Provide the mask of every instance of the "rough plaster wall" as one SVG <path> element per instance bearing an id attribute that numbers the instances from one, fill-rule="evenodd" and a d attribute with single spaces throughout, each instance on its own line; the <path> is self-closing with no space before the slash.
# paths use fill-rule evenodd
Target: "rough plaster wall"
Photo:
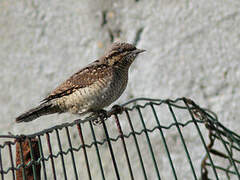
<path id="1" fill-rule="evenodd" d="M 36 105 L 58 84 L 80 68 L 99 57 L 112 40 L 120 39 L 124 41 L 133 42 L 137 40 L 137 47 L 146 49 L 148 51 L 139 57 L 130 70 L 130 82 L 125 92 L 118 102 L 122 103 L 131 98 L 141 97 L 162 98 L 173 98 L 185 96 L 190 97 L 203 107 L 209 108 L 218 114 L 220 121 L 235 132 L 239 133 L 240 99 L 240 17 L 239 13 L 240 7 L 240 0 L 210 0 L 189 1 L 185 0 L 171 0 L 151 1 L 141 0 L 137 1 L 129 0 L 115 2 L 102 0 L 96 1 L 79 1 L 75 0 L 67 1 L 46 1 L 0 0 L 0 65 L 1 69 L 0 76 L 0 112 L 1 116 L 0 123 L 1 134 L 5 134 L 9 131 L 13 133 L 32 133 L 60 123 L 72 120 L 77 117 L 68 114 L 43 117 L 31 123 L 17 125 L 13 123 L 14 118 L 22 112 Z"/>

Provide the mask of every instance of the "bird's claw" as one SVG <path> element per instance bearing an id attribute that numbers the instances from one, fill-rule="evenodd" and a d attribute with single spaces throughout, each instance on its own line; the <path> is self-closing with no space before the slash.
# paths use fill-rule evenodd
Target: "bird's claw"
<path id="1" fill-rule="evenodd" d="M 114 112 L 114 113 L 118 114 L 122 114 L 123 110 L 124 112 L 124 107 L 119 105 L 114 105 L 112 108 Z"/>
<path id="2" fill-rule="evenodd" d="M 123 107 L 119 105 L 114 105 L 109 113 L 105 110 L 103 110 L 103 109 L 96 112 L 95 111 L 96 118 L 93 120 L 92 121 L 94 125 L 99 125 L 109 117 L 114 114 L 120 114 L 124 111 L 124 107 Z"/>
<path id="3" fill-rule="evenodd" d="M 103 110 L 98 110 L 100 111 L 96 112 L 96 118 L 92 121 L 94 125 L 98 125 L 102 124 L 102 122 L 106 120 L 108 117 L 107 111 L 106 111 L 102 109 Z"/>

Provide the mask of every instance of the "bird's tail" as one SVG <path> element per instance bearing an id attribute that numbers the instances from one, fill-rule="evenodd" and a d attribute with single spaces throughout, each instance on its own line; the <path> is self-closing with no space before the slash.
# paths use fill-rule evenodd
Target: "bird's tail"
<path id="1" fill-rule="evenodd" d="M 45 103 L 43 103 L 35 108 L 31 109 L 28 111 L 24 113 L 16 118 L 16 123 L 27 122 L 31 121 L 43 115 L 46 115 L 55 113 L 59 113 L 61 112 L 59 108 L 53 105 L 49 102 Z"/>

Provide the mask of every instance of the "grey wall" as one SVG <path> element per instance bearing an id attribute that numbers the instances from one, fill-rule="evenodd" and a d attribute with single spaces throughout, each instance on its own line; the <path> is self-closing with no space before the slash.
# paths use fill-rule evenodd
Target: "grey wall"
<path id="1" fill-rule="evenodd" d="M 88 63 L 98 58 L 111 43 L 113 34 L 115 40 L 119 39 L 123 41 L 134 42 L 137 38 L 137 47 L 145 49 L 148 51 L 139 57 L 130 70 L 130 81 L 126 90 L 118 102 L 122 103 L 132 98 L 141 97 L 162 98 L 175 98 L 185 96 L 189 97 L 203 107 L 209 108 L 218 114 L 220 122 L 239 133 L 240 99 L 240 0 L 200 0 L 196 1 L 180 0 L 163 0 L 159 1 L 149 0 L 138 0 L 112 1 L 108 0 L 88 1 L 69 0 L 57 1 L 0 0 L 0 116 L 0 134 L 5 134 L 9 131 L 13 133 L 32 133 L 60 123 L 73 120 L 77 117 L 69 114 L 61 115 L 46 116 L 28 124 L 14 125 L 14 118 L 24 111 L 36 105 L 55 87 L 73 73 Z"/>

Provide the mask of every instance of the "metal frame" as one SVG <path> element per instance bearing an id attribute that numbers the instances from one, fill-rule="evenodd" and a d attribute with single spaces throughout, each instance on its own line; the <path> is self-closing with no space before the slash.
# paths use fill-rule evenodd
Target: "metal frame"
<path id="1" fill-rule="evenodd" d="M 172 128 L 176 128 L 184 151 L 182 155 L 188 159 L 188 163 L 193 179 L 198 179 L 196 171 L 198 171 L 194 165 L 186 142 L 182 133 L 183 128 L 191 124 L 195 126 L 193 130 L 197 132 L 205 151 L 203 157 L 201 167 L 201 179 L 207 179 L 211 178 L 216 179 L 220 179 L 219 174 L 220 171 L 225 173 L 227 178 L 234 177 L 240 180 L 240 157 L 237 158 L 232 155 L 240 152 L 240 136 L 222 125 L 218 120 L 216 115 L 212 112 L 206 109 L 201 108 L 191 100 L 186 98 L 179 98 L 175 100 L 166 100 L 142 98 L 138 98 L 121 105 L 122 109 L 114 107 L 108 112 L 108 117 L 112 116 L 115 120 L 119 135 L 115 138 L 110 136 L 108 130 L 109 129 L 105 121 L 102 121 L 101 125 L 105 134 L 105 138 L 101 141 L 97 140 L 96 134 L 94 129 L 93 122 L 99 117 L 90 117 L 83 120 L 79 119 L 70 123 L 66 123 L 29 135 L 0 135 L 0 138 L 13 138 L 13 140 L 0 144 L 0 178 L 4 180 L 6 175 L 12 173 L 12 179 L 19 179 L 17 178 L 27 179 L 31 176 L 34 179 L 41 179 L 39 172 L 41 167 L 42 175 L 42 179 L 49 179 L 47 171 L 46 163 L 50 163 L 52 169 L 53 179 L 57 179 L 56 165 L 54 162 L 55 159 L 61 159 L 62 174 L 61 179 L 68 179 L 67 167 L 73 169 L 75 179 L 79 179 L 78 170 L 76 166 L 76 152 L 82 151 L 85 159 L 85 168 L 89 179 L 93 179 L 92 171 L 89 160 L 88 153 L 88 148 L 94 148 L 96 152 L 96 164 L 97 162 L 101 173 L 98 175 L 98 179 L 106 179 L 105 171 L 99 147 L 105 144 L 107 144 L 114 171 L 113 173 L 116 179 L 120 179 L 122 173 L 129 173 L 129 179 L 134 179 L 135 175 L 132 167 L 133 163 L 129 154 L 129 148 L 126 144 L 126 139 L 132 137 L 139 162 L 134 162 L 139 164 L 139 168 L 142 173 L 143 179 L 148 179 L 148 174 L 143 159 L 144 155 L 138 141 L 138 136 L 145 136 L 147 142 L 146 147 L 150 154 L 154 169 L 151 171 L 157 179 L 161 179 L 161 172 L 159 170 L 159 165 L 156 160 L 157 155 L 152 148 L 156 145 L 151 142 L 150 133 L 155 132 L 159 132 L 159 140 L 163 143 L 164 149 L 167 155 L 169 165 L 169 169 L 172 173 L 174 179 L 178 179 L 178 175 L 176 171 L 176 166 L 173 161 L 166 139 L 167 131 Z M 127 166 L 125 170 L 119 168 L 116 159 L 117 154 L 111 143 L 121 141 L 122 147 L 124 154 L 122 155 L 126 162 Z M 168 110 L 164 113 L 170 113 L 169 126 L 163 126 L 156 109 L 159 106 L 166 106 Z M 148 113 L 152 113 L 156 125 L 152 128 L 147 128 L 146 123 L 142 111 L 147 107 L 151 109 Z M 79 146 L 75 148 L 72 144 L 72 139 L 68 128 L 77 128 L 79 139 Z M 191 119 L 184 122 L 180 122 L 175 112 L 175 109 L 187 111 Z M 86 145 L 83 132 L 83 124 L 89 124 L 89 128 L 92 136 L 92 142 Z M 137 112 L 142 127 L 140 131 L 136 131 L 133 124 L 131 112 Z M 123 114 L 125 121 L 130 126 L 130 131 L 127 135 L 123 133 L 121 122 L 119 119 L 119 114 Z M 62 140 L 59 134 L 60 131 L 65 131 L 69 149 L 65 152 L 62 147 Z M 20 164 L 14 163 L 13 150 L 17 144 L 19 152 Z M 217 164 L 215 156 L 230 160 L 227 167 Z M 58 146 L 59 150 L 57 154 L 53 154 L 51 138 L 53 134 L 57 137 L 54 146 Z M 7 167 L 3 163 L 3 158 L 7 155 L 2 153 L 7 148 L 11 166 Z M 45 157 L 44 152 L 43 140 L 47 142 L 49 155 Z M 206 143 L 206 134 L 202 133 L 200 126 L 205 128 L 208 132 L 209 143 Z M 71 164 L 67 164 L 64 160 L 64 156 L 69 154 L 71 157 Z M 223 147 L 222 149 L 215 149 L 214 145 L 216 142 L 221 143 Z M 28 147 L 28 155 L 29 161 L 26 161 L 26 151 L 25 147 Z M 17 171 L 21 171 L 21 173 L 16 174 Z M 39 151 L 37 158 L 36 151 Z"/>

